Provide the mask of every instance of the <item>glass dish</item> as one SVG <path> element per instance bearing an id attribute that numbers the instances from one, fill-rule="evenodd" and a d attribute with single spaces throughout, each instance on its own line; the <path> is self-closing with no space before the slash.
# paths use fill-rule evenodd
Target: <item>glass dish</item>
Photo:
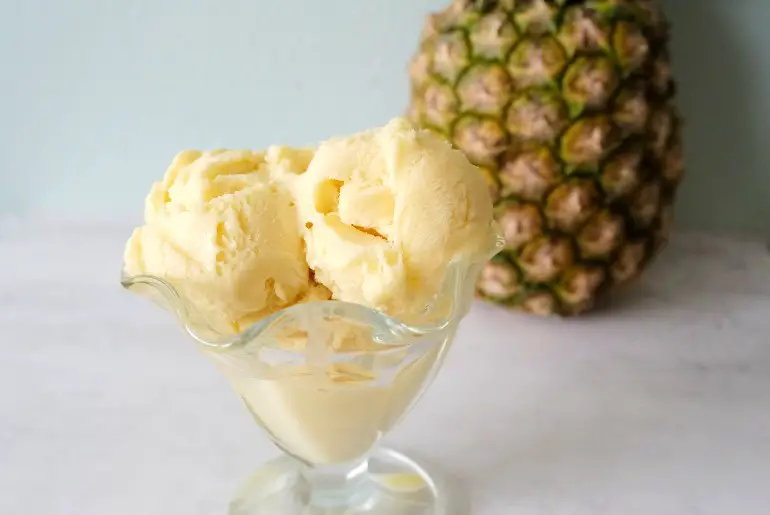
<path id="1" fill-rule="evenodd" d="M 483 262 L 451 264 L 440 291 L 423 312 L 406 317 L 394 318 L 360 305 L 337 301 L 299 303 L 262 319 L 236 336 L 218 334 L 206 322 L 181 287 L 150 275 L 122 276 L 121 283 L 126 289 L 151 299 L 174 314 L 198 347 L 229 381 L 237 395 L 271 440 L 282 450 L 284 455 L 260 467 L 237 491 L 229 506 L 230 515 L 329 515 L 333 514 L 436 515 L 448 513 L 448 494 L 418 464 L 398 452 L 378 446 L 378 442 L 409 412 L 434 378 L 454 338 L 459 321 L 468 313 Z"/>

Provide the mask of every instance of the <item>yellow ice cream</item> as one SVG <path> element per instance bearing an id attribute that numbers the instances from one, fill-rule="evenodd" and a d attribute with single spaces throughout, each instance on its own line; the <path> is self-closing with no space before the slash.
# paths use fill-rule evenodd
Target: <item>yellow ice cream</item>
<path id="1" fill-rule="evenodd" d="M 279 366 L 273 371 L 274 377 L 263 377 L 231 374 L 229 378 L 233 386 L 254 416 L 286 450 L 310 463 L 323 464 L 347 462 L 360 457 L 385 433 L 397 422 L 422 389 L 434 366 L 442 348 L 438 344 L 413 362 L 405 366 L 389 381 L 383 381 L 367 368 L 342 363 L 330 364 L 321 372 L 306 366 Z M 368 358 L 373 361 L 383 361 L 387 359 L 372 352 Z"/>
<path id="2" fill-rule="evenodd" d="M 437 292 L 451 262 L 458 259 L 480 260 L 486 257 L 496 238 L 493 222 L 492 202 L 483 177 L 461 152 L 433 133 L 416 129 L 404 118 L 396 118 L 383 127 L 346 137 L 334 138 L 320 145 L 306 172 L 297 178 L 295 188 L 300 219 L 306 245 L 306 259 L 318 282 L 330 288 L 335 299 L 358 303 L 395 315 L 420 311 Z"/>
<path id="3" fill-rule="evenodd" d="M 125 264 L 128 274 L 151 274 L 169 280 L 214 328 L 226 333 L 240 332 L 260 318 L 294 304 L 332 298 L 362 304 L 394 316 L 418 314 L 437 293 L 453 260 L 484 261 L 498 237 L 493 225 L 492 202 L 482 175 L 463 155 L 438 136 L 416 129 L 399 117 L 381 128 L 323 142 L 316 150 L 272 147 L 266 152 L 237 151 L 183 152 L 175 158 L 162 181 L 154 185 L 146 201 L 145 224 L 134 232 L 126 246 Z M 372 332 L 371 322 L 358 324 L 343 313 L 332 316 L 325 306 L 304 306 L 305 317 L 274 321 L 255 344 L 304 354 L 298 359 L 270 361 L 246 346 L 238 366 L 237 350 L 207 349 L 254 416 L 283 448 L 309 463 L 342 463 L 359 457 L 399 420 L 425 387 L 453 336 L 455 325 L 431 336 L 398 334 L 398 343 L 390 347 Z M 351 353 L 344 359 L 329 359 L 337 353 Z"/>
<path id="4" fill-rule="evenodd" d="M 303 172 L 312 156 L 312 150 L 272 147 L 266 152 L 231 150 L 181 152 L 174 159 L 162 180 L 153 185 L 145 203 L 145 225 L 135 229 L 125 248 L 125 270 L 131 275 L 150 274 L 170 281 L 195 308 L 212 329 L 225 333 L 239 332 L 258 319 L 306 297 L 319 297 L 318 291 L 310 289 L 309 275 L 293 197 L 283 183 L 283 178 Z"/>
<path id="5" fill-rule="evenodd" d="M 279 327 L 269 329 L 261 335 L 263 346 L 304 352 L 308 359 L 305 363 L 282 361 L 273 362 L 258 375 L 247 367 L 223 368 L 224 372 L 253 416 L 276 440 L 282 447 L 301 459 L 314 464 L 341 463 L 360 457 L 386 432 L 396 423 L 419 394 L 437 362 L 447 334 L 434 338 L 433 343 L 420 353 L 411 352 L 408 339 L 387 345 L 376 343 L 371 326 L 348 318 L 330 315 L 316 318 L 306 327 L 300 327 L 296 320 Z M 334 354 L 356 352 L 358 356 L 338 361 L 328 359 Z"/>

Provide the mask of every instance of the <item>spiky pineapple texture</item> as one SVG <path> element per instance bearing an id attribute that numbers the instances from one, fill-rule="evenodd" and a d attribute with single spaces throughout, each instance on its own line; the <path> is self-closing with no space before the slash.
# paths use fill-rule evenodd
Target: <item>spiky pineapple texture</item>
<path id="1" fill-rule="evenodd" d="M 603 292 L 638 275 L 667 242 L 671 228 L 673 199 L 683 172 L 682 121 L 673 104 L 675 85 L 670 75 L 668 24 L 654 0 L 456 0 L 444 10 L 429 16 L 409 68 L 412 86 L 408 116 L 418 124 L 443 134 L 478 166 L 489 180 L 497 218 L 505 234 L 506 248 L 485 265 L 477 289 L 480 296 L 493 302 L 541 314 L 575 315 L 592 307 Z"/>

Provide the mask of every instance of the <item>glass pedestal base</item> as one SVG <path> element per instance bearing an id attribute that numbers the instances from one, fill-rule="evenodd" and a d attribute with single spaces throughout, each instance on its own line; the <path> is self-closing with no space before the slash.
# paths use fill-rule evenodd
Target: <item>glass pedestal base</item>
<path id="1" fill-rule="evenodd" d="M 450 507 L 447 490 L 437 478 L 430 477 L 424 469 L 405 456 L 393 450 L 378 448 L 370 455 L 366 471 L 360 474 L 348 488 L 337 491 L 331 502 L 316 499 L 302 473 L 302 465 L 290 457 L 282 456 L 267 463 L 259 469 L 239 488 L 230 504 L 228 515 L 447 515 Z"/>

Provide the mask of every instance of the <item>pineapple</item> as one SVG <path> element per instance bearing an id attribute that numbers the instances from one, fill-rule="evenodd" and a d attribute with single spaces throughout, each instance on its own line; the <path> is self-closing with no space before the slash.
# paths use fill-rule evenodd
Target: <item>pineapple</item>
<path id="1" fill-rule="evenodd" d="M 683 172 L 682 120 L 672 103 L 676 88 L 670 74 L 667 23 L 654 0 L 455 0 L 447 9 L 429 16 L 421 37 L 419 50 L 410 62 L 411 100 L 407 116 L 417 124 L 442 134 L 467 155 L 488 179 L 498 221 L 504 232 L 506 248 L 486 264 L 477 285 L 478 294 L 488 301 L 542 315 L 575 315 L 592 308 L 604 292 L 637 276 L 666 243 L 671 229 L 673 199 Z"/>

